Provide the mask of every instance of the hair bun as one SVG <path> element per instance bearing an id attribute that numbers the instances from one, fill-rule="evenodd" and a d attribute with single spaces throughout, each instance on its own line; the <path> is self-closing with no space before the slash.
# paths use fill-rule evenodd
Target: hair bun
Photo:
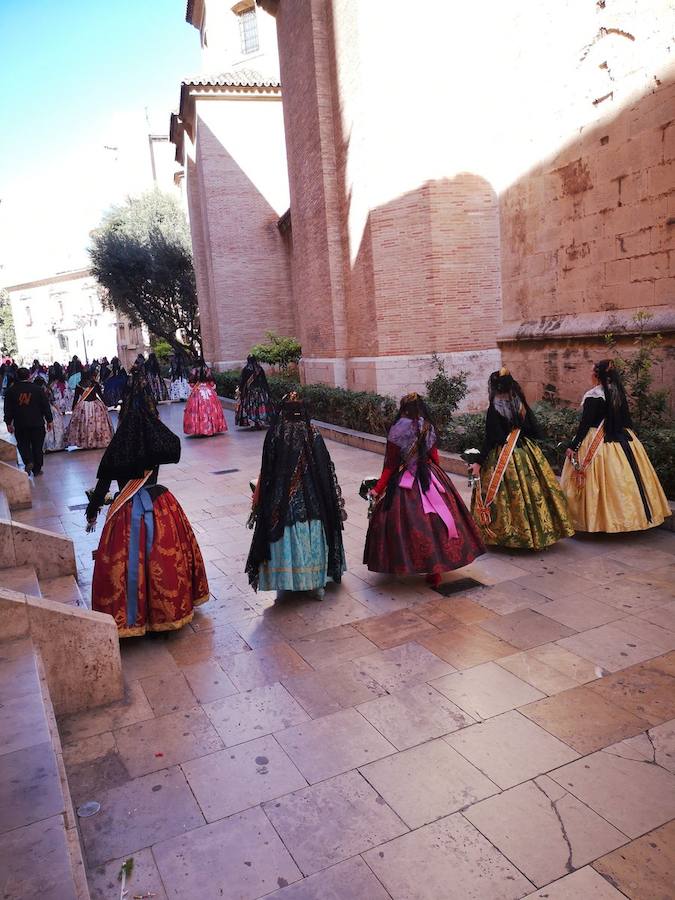
<path id="1" fill-rule="evenodd" d="M 504 367 L 502 367 L 499 371 L 499 376 L 501 377 L 505 377 L 511 374 L 508 368 Z"/>

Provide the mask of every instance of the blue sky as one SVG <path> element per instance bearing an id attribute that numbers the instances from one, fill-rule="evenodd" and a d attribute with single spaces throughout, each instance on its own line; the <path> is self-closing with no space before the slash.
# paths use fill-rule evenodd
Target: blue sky
<path id="1" fill-rule="evenodd" d="M 181 77 L 200 71 L 199 34 L 185 22 L 185 0 L 9 0 L 0 0 L 0 108 L 4 124 L 0 155 L 0 265 L 15 267 L 29 236 L 24 230 L 32 220 L 35 228 L 45 221 L 64 223 L 60 241 L 49 241 L 52 257 L 66 247 L 65 234 L 72 245 L 85 245 L 87 221 L 116 199 L 126 185 L 132 193 L 141 183 L 134 170 L 148 162 L 141 149 L 147 106 L 152 132 L 167 133 L 169 114 L 178 104 Z M 117 156 L 102 149 L 106 146 L 126 146 Z"/>

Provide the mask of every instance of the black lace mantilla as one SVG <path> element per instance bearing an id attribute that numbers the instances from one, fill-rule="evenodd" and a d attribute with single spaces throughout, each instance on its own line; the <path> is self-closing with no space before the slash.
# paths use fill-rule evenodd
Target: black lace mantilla
<path id="1" fill-rule="evenodd" d="M 270 545 L 281 538 L 286 527 L 296 523 L 317 520 L 322 522 L 328 546 L 328 576 L 338 583 L 341 579 L 343 559 L 341 531 L 346 517 L 341 489 L 338 484 L 334 466 L 322 437 L 318 430 L 305 419 L 288 419 L 282 414 L 267 434 L 264 446 L 258 492 L 258 501 L 252 512 L 248 526 L 255 529 L 246 568 L 250 583 L 257 589 L 259 569 L 262 564 L 270 559 Z"/>

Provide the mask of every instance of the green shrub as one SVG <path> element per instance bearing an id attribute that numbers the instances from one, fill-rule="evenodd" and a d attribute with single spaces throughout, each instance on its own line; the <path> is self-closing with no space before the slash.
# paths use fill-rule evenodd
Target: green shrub
<path id="1" fill-rule="evenodd" d="M 299 363 L 302 353 L 302 349 L 298 340 L 294 337 L 280 336 L 272 331 L 266 331 L 266 341 L 252 347 L 250 353 L 255 356 L 260 362 L 277 367 L 285 373 L 291 365 Z"/>
<path id="2" fill-rule="evenodd" d="M 639 434 L 641 440 L 657 473 L 667 497 L 675 501 L 675 426 L 665 427 L 649 427 L 643 426 Z"/>

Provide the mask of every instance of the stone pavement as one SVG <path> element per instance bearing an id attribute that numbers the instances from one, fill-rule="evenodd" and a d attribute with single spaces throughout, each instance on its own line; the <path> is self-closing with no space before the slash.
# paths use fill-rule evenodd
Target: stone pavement
<path id="1" fill-rule="evenodd" d="M 541 554 L 492 552 L 444 581 L 445 598 L 418 579 L 373 575 L 361 565 L 367 506 L 356 494 L 362 476 L 379 473 L 381 457 L 329 443 L 349 512 L 345 535 L 349 569 L 342 585 L 329 587 L 324 601 L 251 592 L 242 571 L 250 537 L 245 525 L 250 503 L 248 480 L 257 474 L 263 433 L 235 433 L 229 413 L 230 434 L 210 439 L 184 439 L 183 461 L 160 474 L 188 512 L 207 562 L 213 598 L 183 631 L 123 642 L 127 698 L 118 705 L 63 719 L 60 726 L 73 801 L 99 800 L 101 813 L 80 822 L 94 900 L 119 897 L 118 873 L 122 860 L 133 855 L 135 866 L 129 894 L 188 900 L 273 898 L 277 900 L 504 900 L 527 897 L 654 900 L 675 897 L 675 535 L 665 532 L 570 539 Z M 93 484 L 99 452 L 48 456 L 44 478 L 34 486 L 35 508 L 16 517 L 67 532 L 76 542 L 83 588 L 87 593 L 97 535 L 85 535 L 83 511 L 67 508 L 86 502 L 82 491 Z M 162 417 L 180 434 L 182 405 L 163 407 Z"/>

